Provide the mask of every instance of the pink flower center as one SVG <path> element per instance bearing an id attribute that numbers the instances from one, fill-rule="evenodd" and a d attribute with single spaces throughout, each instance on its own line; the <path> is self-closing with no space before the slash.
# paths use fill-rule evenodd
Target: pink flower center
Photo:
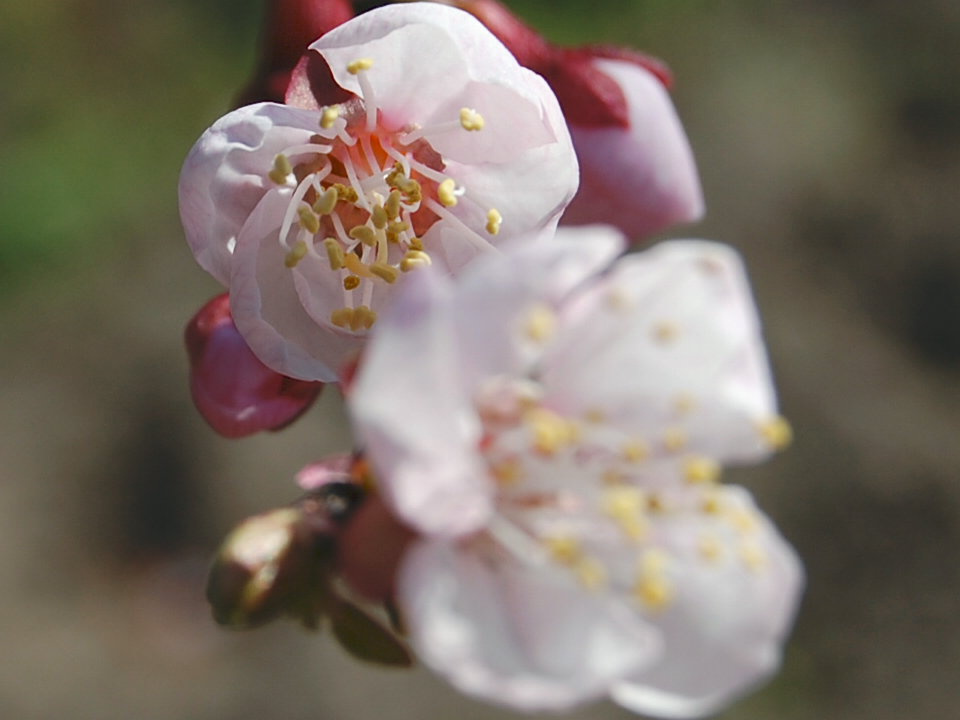
<path id="1" fill-rule="evenodd" d="M 424 137 L 446 132 L 475 132 L 484 129 L 483 116 L 468 107 L 461 110 L 459 118 L 431 127 L 391 127 L 379 106 L 366 73 L 374 62 L 368 58 L 349 63 L 348 70 L 358 78 L 363 97 L 345 104 L 322 107 L 318 131 L 307 143 L 291 146 L 276 157 L 268 178 L 292 192 L 278 237 L 286 252 L 285 265 L 292 269 L 305 259 L 326 265 L 343 289 L 343 305 L 331 311 L 329 322 L 351 332 L 365 332 L 376 322 L 375 300 L 403 274 L 431 264 L 431 254 L 421 238 L 436 222 L 443 221 L 457 228 L 465 240 L 480 248 L 489 248 L 489 241 L 450 211 L 465 194 L 465 188 L 445 172 L 445 162 Z M 500 214 L 492 208 L 487 215 L 486 234 L 497 235 L 500 225 Z"/>

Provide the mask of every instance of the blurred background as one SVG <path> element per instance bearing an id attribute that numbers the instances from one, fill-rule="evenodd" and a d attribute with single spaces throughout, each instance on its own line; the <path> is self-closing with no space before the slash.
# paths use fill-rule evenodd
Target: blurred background
<path id="1" fill-rule="evenodd" d="M 395 672 L 360 666 L 327 639 L 283 623 L 250 633 L 228 633 L 213 625 L 201 595 L 206 564 L 219 539 L 238 519 L 296 497 L 291 475 L 303 464 L 349 443 L 335 394 L 281 434 L 227 442 L 208 429 L 190 405 L 181 336 L 184 323 L 218 288 L 190 258 L 179 224 L 175 190 L 181 161 L 199 133 L 228 108 L 253 67 L 262 5 L 256 0 L 35 0 L 0 4 L 0 169 L 0 629 L 0 718 L 17 720 L 49 718 L 239 720 L 258 718 L 506 719 L 520 717 L 464 699 L 424 672 Z M 952 716 L 960 662 L 960 259 L 960 4 L 954 0 L 630 1 L 514 1 L 510 6 L 554 41 L 570 44 L 604 41 L 636 46 L 666 59 L 676 74 L 675 99 L 698 158 L 708 205 L 706 221 L 672 234 L 724 239 L 745 253 L 765 322 L 784 407 L 798 438 L 791 450 L 762 467 L 728 476 L 751 487 L 806 561 L 810 584 L 782 672 L 770 685 L 722 714 L 724 718 L 877 720 Z M 601 703 L 568 718 L 626 719 L 629 713 Z"/>

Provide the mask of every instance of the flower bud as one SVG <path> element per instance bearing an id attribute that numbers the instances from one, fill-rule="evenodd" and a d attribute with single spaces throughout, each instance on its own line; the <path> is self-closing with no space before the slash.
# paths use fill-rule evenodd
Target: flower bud
<path id="1" fill-rule="evenodd" d="M 312 530 L 305 514 L 298 508 L 282 508 L 246 519 L 231 532 L 224 541 L 209 573 L 206 594 L 216 621 L 222 625 L 238 628 L 249 628 L 259 626 L 293 609 L 299 599 L 316 586 L 317 569 L 324 565 L 324 544 Z"/>
<path id="2" fill-rule="evenodd" d="M 265 366 L 252 352 L 233 322 L 227 293 L 210 300 L 191 320 L 186 327 L 185 340 L 191 366 L 190 383 L 192 398 L 199 412 L 215 431 L 228 438 L 242 437 L 264 430 L 279 430 L 291 423 L 312 405 L 322 390 L 322 383 L 294 379 L 278 373 Z"/>

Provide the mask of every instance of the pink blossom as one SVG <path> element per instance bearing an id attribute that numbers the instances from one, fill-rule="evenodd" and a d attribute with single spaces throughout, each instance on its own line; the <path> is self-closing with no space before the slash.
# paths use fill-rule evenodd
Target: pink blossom
<path id="1" fill-rule="evenodd" d="M 568 49 L 551 45 L 496 0 L 439 0 L 469 10 L 500 38 L 522 64 L 543 75 L 558 97 L 568 124 L 581 167 L 580 190 L 561 220 L 566 224 L 612 223 L 634 240 L 641 240 L 672 225 L 699 220 L 704 210 L 702 192 L 690 145 L 667 92 L 672 79 L 666 67 L 655 58 L 624 48 L 597 46 Z"/>
<path id="2" fill-rule="evenodd" d="M 267 430 L 279 430 L 292 422 L 311 406 L 322 390 L 322 383 L 304 381 L 282 376 L 263 365 L 249 349 L 233 323 L 226 293 L 214 298 L 201 308 L 188 324 L 185 331 L 185 340 L 190 361 L 190 382 L 191 394 L 196 407 L 212 428 L 225 437 L 236 438 Z"/>
<path id="3" fill-rule="evenodd" d="M 507 50 L 473 17 L 459 10 L 426 3 L 410 3 L 376 9 L 339 26 L 310 46 L 313 59 L 288 89 L 288 100 L 301 106 L 262 103 L 241 108 L 218 120 L 197 142 L 185 162 L 180 181 L 180 208 L 187 239 L 200 265 L 230 289 L 230 303 L 236 325 L 256 356 L 273 370 L 302 380 L 336 381 L 340 367 L 359 351 L 381 308 L 388 304 L 398 278 L 432 263 L 450 274 L 503 240 L 553 228 L 576 188 L 578 175 L 574 152 L 557 101 L 542 78 L 519 66 Z M 316 65 L 320 60 L 329 82 L 316 84 Z"/>
<path id="4" fill-rule="evenodd" d="M 793 552 L 743 489 L 718 483 L 721 466 L 758 461 L 789 440 L 789 428 L 778 414 L 758 322 L 740 260 L 728 247 L 703 241 L 675 241 L 612 262 L 624 245 L 615 231 L 595 227 L 507 248 L 505 254 L 476 261 L 456 282 L 430 271 L 411 276 L 378 326 L 356 376 L 350 399 L 355 428 L 378 482 L 383 500 L 403 523 L 419 533 L 398 568 L 397 597 L 414 649 L 425 663 L 465 692 L 524 711 L 559 710 L 605 694 L 632 711 L 666 717 L 690 717 L 710 713 L 774 672 L 802 583 L 802 571 Z"/>

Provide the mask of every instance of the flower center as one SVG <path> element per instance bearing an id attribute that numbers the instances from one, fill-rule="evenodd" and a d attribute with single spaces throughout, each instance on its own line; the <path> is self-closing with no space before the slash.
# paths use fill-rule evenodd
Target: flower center
<path id="1" fill-rule="evenodd" d="M 376 321 L 375 303 L 402 274 L 431 264 L 431 254 L 421 238 L 439 220 L 457 228 L 464 240 L 483 250 L 491 247 L 488 239 L 462 222 L 451 210 L 464 196 L 467 190 L 445 171 L 446 163 L 424 137 L 446 132 L 479 132 L 484 128 L 484 118 L 472 108 L 462 108 L 459 117 L 429 128 L 387 126 L 366 73 L 374 62 L 366 57 L 349 63 L 347 70 L 357 76 L 363 96 L 346 104 L 323 107 L 318 130 L 306 143 L 292 146 L 276 156 L 268 177 L 291 193 L 278 238 L 285 251 L 285 265 L 292 270 L 305 260 L 325 266 L 342 287 L 343 305 L 332 310 L 329 322 L 352 332 L 366 332 Z M 485 234 L 497 235 L 502 218 L 496 209 L 488 210 Z"/>
<path id="2" fill-rule="evenodd" d="M 590 590 L 613 589 L 650 614 L 665 611 L 673 604 L 677 569 L 691 562 L 715 565 L 731 561 L 750 571 L 762 571 L 766 557 L 757 541 L 760 524 L 755 512 L 727 495 L 719 482 L 720 466 L 714 460 L 688 452 L 686 422 L 695 411 L 688 398 L 677 402 L 675 424 L 666 424 L 657 437 L 634 437 L 609 422 L 601 410 L 590 410 L 577 417 L 567 417 L 546 405 L 542 386 L 533 380 L 497 377 L 484 384 L 473 401 L 485 431 L 479 448 L 497 492 L 497 512 L 479 546 L 494 557 L 506 555 L 525 564 L 556 567 Z M 696 528 L 686 557 L 664 550 L 661 534 L 675 522 L 677 527 Z M 766 438 L 767 429 L 757 429 Z"/>

